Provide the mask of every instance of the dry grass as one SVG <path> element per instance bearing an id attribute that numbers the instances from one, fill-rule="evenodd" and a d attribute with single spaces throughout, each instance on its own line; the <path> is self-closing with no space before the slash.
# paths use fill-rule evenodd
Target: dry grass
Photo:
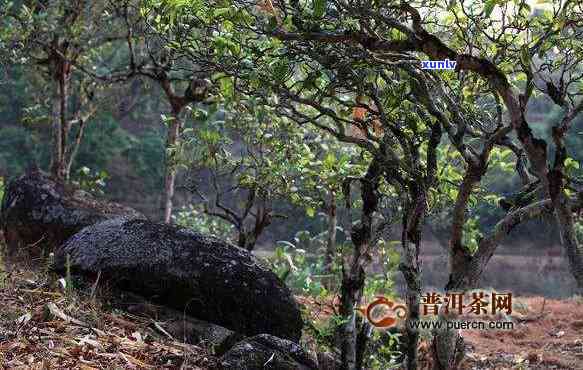
<path id="1" fill-rule="evenodd" d="M 56 284 L 51 284 L 46 275 L 28 271 L 0 273 L 4 276 L 0 282 L 0 368 L 22 369 L 212 369 L 217 367 L 217 360 L 203 348 L 166 339 L 155 327 L 150 319 L 132 316 L 128 314 L 107 309 L 86 294 L 64 291 Z"/>

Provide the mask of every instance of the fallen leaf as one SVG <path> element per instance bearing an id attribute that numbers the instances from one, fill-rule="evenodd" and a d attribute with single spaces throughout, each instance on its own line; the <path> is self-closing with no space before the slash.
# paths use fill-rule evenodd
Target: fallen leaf
<path id="1" fill-rule="evenodd" d="M 16 319 L 16 323 L 19 325 L 24 325 L 31 320 L 32 316 L 30 313 L 27 313 L 23 315 Z"/>
<path id="2" fill-rule="evenodd" d="M 142 336 L 139 332 L 135 331 L 137 332 L 132 333 L 132 337 L 138 342 L 143 342 Z"/>

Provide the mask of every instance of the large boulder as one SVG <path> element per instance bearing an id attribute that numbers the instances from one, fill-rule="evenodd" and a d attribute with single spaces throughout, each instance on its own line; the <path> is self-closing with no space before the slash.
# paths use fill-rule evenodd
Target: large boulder
<path id="1" fill-rule="evenodd" d="M 96 199 L 88 193 L 69 185 L 64 185 L 54 180 L 46 174 L 36 169 L 32 169 L 7 184 L 1 205 L 0 218 L 0 229 L 4 231 L 4 235 L 8 248 L 8 257 L 12 257 L 16 252 L 20 252 L 27 257 L 39 257 L 48 254 L 72 235 L 85 227 L 111 218 L 121 216 L 143 218 L 145 217 L 133 209 L 114 203 Z"/>
<path id="2" fill-rule="evenodd" d="M 174 226 L 150 222 L 145 220 L 118 218 L 87 227 L 70 238 L 55 253 L 55 269 L 63 272 L 66 268 L 68 254 L 72 273 L 79 272 L 87 276 L 95 276 L 101 270 L 100 279 L 116 288 L 133 292 L 155 302 L 172 307 L 188 315 L 223 326 L 237 332 L 249 335 L 267 333 L 298 342 L 301 335 L 302 319 L 297 303 L 289 290 L 272 271 L 264 267 L 246 250 L 236 247 L 219 239 Z"/>
<path id="3" fill-rule="evenodd" d="M 296 343 L 266 334 L 262 334 L 243 340 L 234 346 L 222 356 L 221 361 L 222 368 L 225 370 L 262 370 L 266 369 L 283 370 L 318 370 L 318 365 L 317 360 Z"/>

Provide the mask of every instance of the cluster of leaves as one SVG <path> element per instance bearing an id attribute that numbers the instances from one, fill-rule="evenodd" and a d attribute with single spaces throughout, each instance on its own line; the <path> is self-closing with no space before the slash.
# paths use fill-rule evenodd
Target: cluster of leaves
<path id="1" fill-rule="evenodd" d="M 479 187 L 475 188 L 470 197 L 468 204 L 468 219 L 464 226 L 463 243 L 471 253 L 476 251 L 479 241 L 483 236 L 482 230 L 491 227 L 491 220 L 497 220 L 503 214 L 499 206 L 499 202 L 505 189 L 512 188 L 518 181 L 515 171 L 515 156 L 510 149 L 496 147 L 491 151 L 488 168 L 488 172 Z M 452 211 L 451 205 L 455 203 L 461 183 L 466 169 L 466 165 L 459 152 L 455 150 L 451 144 L 445 144 L 438 149 L 439 160 L 441 164 L 438 176 L 439 180 L 436 187 L 432 190 L 429 202 L 431 213 L 431 227 L 437 235 L 446 235 L 449 229 Z"/>
<path id="2" fill-rule="evenodd" d="M 268 260 L 271 267 L 282 280 L 286 281 L 287 285 L 299 293 L 316 297 L 329 297 L 340 286 L 341 276 L 341 260 L 337 258 L 333 259 L 330 270 L 325 269 L 325 253 L 327 236 L 327 231 L 313 234 L 306 230 L 298 231 L 292 241 L 279 241 L 272 256 Z M 368 274 L 364 291 L 364 296 L 370 299 L 377 295 L 384 295 L 390 297 L 395 295 L 394 277 L 397 272 L 400 260 L 400 254 L 398 250 L 399 241 L 387 241 L 380 239 L 377 244 L 375 251 L 375 271 Z M 349 240 L 345 236 L 343 230 L 339 228 L 339 235 L 343 241 L 339 241 L 338 249 L 339 255 L 350 252 L 351 246 Z"/>
<path id="3" fill-rule="evenodd" d="M 401 334 L 397 332 L 387 331 L 373 331 L 370 341 L 370 347 L 367 352 L 368 362 L 369 368 L 381 370 L 382 369 L 397 369 L 401 367 L 403 354 L 400 344 L 402 343 Z"/>
<path id="4" fill-rule="evenodd" d="M 286 167 L 290 180 L 286 193 L 290 201 L 294 204 L 305 207 L 308 216 L 313 217 L 321 210 L 326 210 L 331 204 L 339 201 L 342 197 L 342 186 L 344 181 L 349 178 L 357 178 L 363 175 L 365 169 L 366 159 L 358 155 L 358 151 L 353 147 L 345 145 L 341 145 L 327 136 L 310 133 L 305 129 L 300 129 L 295 133 L 296 145 L 288 149 L 293 159 L 293 166 Z"/>
<path id="5" fill-rule="evenodd" d="M 331 273 L 326 271 L 324 267 L 324 255 L 321 251 L 324 245 L 324 240 L 325 233 L 311 236 L 310 232 L 304 230 L 297 233 L 293 241 L 280 241 L 276 247 L 273 255 L 267 260 L 273 271 L 291 288 L 301 294 L 309 295 L 317 297 L 326 297 L 331 293 L 328 289 L 333 285 L 337 284 L 339 278 L 338 274 L 339 268 L 338 264 L 334 265 Z"/>
<path id="6" fill-rule="evenodd" d="M 105 195 L 104 190 L 106 186 L 106 181 L 109 177 L 108 173 L 104 170 L 100 171 L 92 171 L 89 167 L 83 166 L 77 170 L 73 179 L 72 180 L 73 184 L 79 187 L 83 190 L 95 195 Z"/>
<path id="7" fill-rule="evenodd" d="M 273 109 L 250 97 L 243 102 L 229 101 L 219 110 L 217 105 L 195 108 L 192 113 L 195 129 L 187 128 L 184 132 L 184 141 L 175 148 L 170 148 L 179 166 L 193 170 L 196 175 L 195 181 L 201 183 L 208 177 L 230 177 L 231 186 L 240 190 L 259 189 L 263 197 L 306 209 L 307 216 L 311 217 L 337 203 L 342 196 L 342 183 L 349 177 L 357 178 L 363 175 L 368 158 L 360 155 L 356 147 L 340 144 L 327 135 L 298 125 L 281 116 Z"/>
<path id="8" fill-rule="evenodd" d="M 391 330 L 374 330 L 369 339 L 369 346 L 365 353 L 367 369 L 377 370 L 394 369 L 401 368 L 402 364 L 403 354 L 401 334 L 397 331 Z M 308 331 L 322 352 L 333 350 L 337 339 L 338 329 L 346 322 L 341 316 L 334 314 L 324 320 L 317 320 L 308 324 Z"/>
<path id="9" fill-rule="evenodd" d="M 198 206 L 190 205 L 177 211 L 173 216 L 173 222 L 177 225 L 202 233 L 215 236 L 216 237 L 233 243 L 235 239 L 233 225 L 219 218 L 209 216 Z"/>
<path id="10" fill-rule="evenodd" d="M 325 319 L 323 320 L 315 320 L 307 322 L 307 331 L 315 341 L 321 351 L 322 352 L 333 351 L 336 345 L 338 330 L 346 321 L 341 316 L 334 313 Z"/>
<path id="11" fill-rule="evenodd" d="M 398 250 L 401 241 L 391 241 L 382 239 L 378 241 L 376 257 L 378 258 L 376 268 L 377 272 L 371 272 L 368 276 L 364 290 L 364 296 L 369 300 L 378 295 L 382 295 L 388 297 L 392 297 L 396 294 L 395 285 L 395 276 L 398 270 L 400 259 L 400 254 Z"/>

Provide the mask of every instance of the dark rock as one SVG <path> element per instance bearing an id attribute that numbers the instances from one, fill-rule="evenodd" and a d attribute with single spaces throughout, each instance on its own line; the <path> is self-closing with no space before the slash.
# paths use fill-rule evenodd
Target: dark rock
<path id="1" fill-rule="evenodd" d="M 87 227 L 67 240 L 55 253 L 55 269 L 61 272 L 65 270 L 66 256 L 70 255 L 70 266 L 73 273 L 78 272 L 90 277 L 101 271 L 101 279 L 116 288 L 133 292 L 147 299 L 176 309 L 188 315 L 217 324 L 246 335 L 267 333 L 298 342 L 301 335 L 302 321 L 298 306 L 289 290 L 272 271 L 260 265 L 251 253 L 215 238 L 174 226 L 149 222 L 144 220 L 118 218 Z"/>
<path id="2" fill-rule="evenodd" d="M 194 344 L 205 348 L 211 350 L 214 354 L 219 356 L 223 354 L 244 337 L 244 336 L 221 326 L 187 316 L 177 317 L 169 320 L 165 320 L 161 326 L 177 340 L 185 343 Z"/>
<path id="3" fill-rule="evenodd" d="M 105 220 L 114 217 L 124 216 L 129 217 L 143 218 L 145 217 L 133 209 L 115 203 L 99 200 L 77 188 L 56 182 L 46 174 L 38 170 L 32 170 L 8 183 L 6 187 L 1 206 L 0 219 L 0 229 L 4 230 L 4 235 L 8 248 L 8 257 L 13 257 L 17 251 L 27 257 L 39 257 L 48 254 L 72 235 L 85 227 Z"/>
<path id="4" fill-rule="evenodd" d="M 184 343 L 196 345 L 203 347 L 209 350 L 214 354 L 219 356 L 223 354 L 238 342 L 245 337 L 241 334 L 218 325 L 191 317 L 177 310 L 160 305 L 154 304 L 145 300 L 140 296 L 125 292 L 115 293 L 117 302 L 113 302 L 114 306 L 122 309 L 136 315 L 149 317 L 153 319 L 152 328 L 164 334 L 170 334 L 174 339 Z M 131 305 L 123 301 L 131 300 Z M 159 330 L 158 326 L 162 329 L 165 333 Z"/>
<path id="5" fill-rule="evenodd" d="M 315 370 L 319 368 L 316 360 L 300 346 L 293 342 L 265 334 L 261 334 L 244 340 L 237 344 L 221 357 L 221 364 L 224 370 L 261 370 L 265 369 L 284 370 Z"/>

